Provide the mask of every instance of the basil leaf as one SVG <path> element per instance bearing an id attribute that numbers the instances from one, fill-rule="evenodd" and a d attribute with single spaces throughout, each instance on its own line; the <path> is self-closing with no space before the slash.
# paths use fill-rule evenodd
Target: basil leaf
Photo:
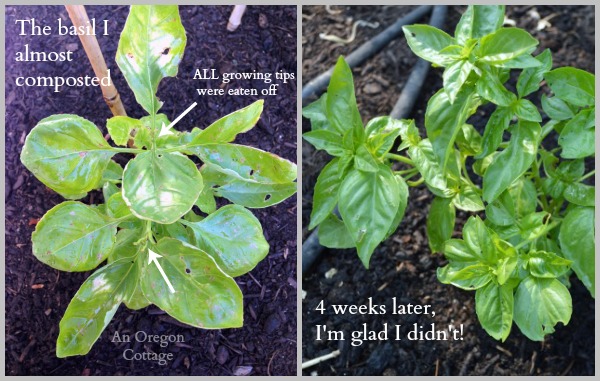
<path id="1" fill-rule="evenodd" d="M 455 37 L 458 43 L 462 45 L 466 44 L 467 40 L 472 39 L 478 39 L 492 33 L 501 27 L 504 21 L 504 16 L 505 6 L 501 5 L 485 5 L 477 6 L 469 5 L 467 9 L 457 24 L 455 31 Z"/>
<path id="2" fill-rule="evenodd" d="M 451 197 L 455 195 L 458 181 L 449 170 L 449 176 L 445 176 L 437 158 L 433 150 L 433 148 L 429 139 L 423 139 L 417 145 L 409 146 L 408 153 L 419 172 L 423 177 L 428 187 L 436 196 L 443 197 Z"/>
<path id="3" fill-rule="evenodd" d="M 429 25 L 412 25 L 410 26 L 404 26 L 403 29 L 408 45 L 415 54 L 425 60 L 440 66 L 446 66 L 454 61 L 446 55 L 442 54 L 441 51 L 451 45 L 457 44 L 454 39 L 442 30 Z"/>
<path id="4" fill-rule="evenodd" d="M 595 76 L 585 71 L 571 67 L 562 67 L 548 72 L 544 75 L 549 86 L 557 97 L 573 105 L 582 107 L 587 106 L 591 106 L 595 104 Z"/>
<path id="5" fill-rule="evenodd" d="M 543 93 L 541 100 L 542 108 L 544 111 L 551 119 L 559 121 L 568 120 L 574 117 L 575 113 L 572 107 L 566 102 L 557 97 L 548 97 Z"/>
<path id="6" fill-rule="evenodd" d="M 352 73 L 350 68 L 342 56 L 340 57 L 335 66 L 328 86 L 326 102 L 326 106 L 327 118 L 335 130 L 342 135 L 347 131 L 359 126 L 362 131 L 363 126 L 356 102 Z"/>
<path id="7" fill-rule="evenodd" d="M 474 67 L 472 63 L 467 60 L 460 60 L 451 64 L 444 70 L 443 77 L 443 87 L 448 96 L 450 103 L 454 103 L 459 92 L 467 80 Z"/>
<path id="8" fill-rule="evenodd" d="M 479 261 L 479 257 L 474 253 L 464 240 L 456 239 L 449 239 L 445 241 L 443 250 L 445 257 L 449 260 L 453 262 L 459 262 L 474 263 Z"/>
<path id="9" fill-rule="evenodd" d="M 521 55 L 531 53 L 538 44 L 538 41 L 527 32 L 521 29 L 515 28 L 501 28 L 496 31 L 481 38 L 479 50 L 479 61 L 494 65 L 501 64 Z"/>
<path id="10" fill-rule="evenodd" d="M 479 189 L 463 181 L 459 191 L 452 200 L 453 205 L 460 210 L 474 212 L 481 211 L 485 209 L 483 202 L 479 193 Z"/>
<path id="11" fill-rule="evenodd" d="M 311 230 L 323 222 L 334 209 L 338 201 L 338 194 L 340 185 L 342 180 L 338 175 L 338 163 L 339 159 L 334 159 L 325 166 L 319 175 L 314 188 L 313 199 L 313 205 L 310 220 L 309 229 Z"/>
<path id="12" fill-rule="evenodd" d="M 525 240 L 531 241 L 538 238 L 546 233 L 545 226 L 548 222 L 548 218 L 550 217 L 549 213 L 543 211 L 541 212 L 535 212 L 530 214 L 523 217 L 522 218 L 519 224 L 520 232 L 521 237 Z"/>
<path id="13" fill-rule="evenodd" d="M 203 186 L 202 177 L 195 164 L 187 157 L 178 153 L 163 153 L 151 151 L 147 151 L 136 156 L 133 160 L 129 161 L 124 171 L 123 186 L 123 198 L 135 216 L 139 218 L 165 224 L 173 223 L 191 209 L 198 197 Z"/>
<path id="14" fill-rule="evenodd" d="M 445 242 L 451 238 L 454 228 L 456 211 L 451 198 L 445 198 L 435 197 L 431 205 L 427 218 L 427 235 L 430 249 L 434 253 L 443 251 Z"/>
<path id="15" fill-rule="evenodd" d="M 58 114 L 43 119 L 34 127 L 28 135 L 21 153 L 21 162 L 43 183 L 66 198 L 76 199 L 84 196 L 89 191 L 99 186 L 104 171 L 115 152 L 105 140 L 96 126 L 91 122 L 75 115 L 65 114 Z"/>
<path id="16" fill-rule="evenodd" d="M 121 303 L 133 293 L 137 276 L 137 267 L 130 260 L 121 260 L 107 265 L 92 274 L 82 285 L 69 304 L 60 323 L 60 332 L 57 340 L 56 355 L 60 358 L 77 355 L 86 355 L 113 317 Z"/>
<path id="17" fill-rule="evenodd" d="M 538 90 L 545 73 L 549 71 L 552 67 L 552 57 L 549 49 L 546 49 L 534 58 L 539 61 L 541 65 L 536 67 L 527 68 L 522 71 L 518 78 L 517 85 L 517 91 L 520 98 L 522 98 Z"/>
<path id="18" fill-rule="evenodd" d="M 354 159 L 355 168 L 361 171 L 368 172 L 378 172 L 378 163 L 373 157 L 366 147 L 362 144 L 357 150 Z"/>
<path id="19" fill-rule="evenodd" d="M 375 156 L 380 158 L 390 151 L 396 139 L 400 135 L 400 131 L 406 122 L 405 122 L 387 116 L 375 118 L 369 121 L 365 127 L 365 131 L 367 136 L 367 146 L 369 149 Z"/>
<path id="20" fill-rule="evenodd" d="M 302 109 L 302 116 L 310 120 L 311 126 L 312 131 L 325 130 L 333 132 L 339 133 L 331 124 L 327 118 L 326 104 L 327 94 L 328 93 L 324 93 L 319 99 L 311 103 L 307 106 Z"/>
<path id="21" fill-rule="evenodd" d="M 310 131 L 303 134 L 303 138 L 311 144 L 318 150 L 324 150 L 328 153 L 333 156 L 342 156 L 352 153 L 344 147 L 339 134 L 326 130 L 316 130 L 314 131 Z"/>
<path id="22" fill-rule="evenodd" d="M 398 187 L 398 192 L 400 199 L 399 205 L 395 216 L 386 236 L 386 239 L 391 236 L 395 232 L 398 227 L 404 216 L 406 207 L 408 202 L 409 189 L 404 179 L 401 175 L 395 174 L 394 176 L 396 180 Z"/>
<path id="23" fill-rule="evenodd" d="M 541 122 L 542 120 L 541 116 L 536 106 L 530 101 L 526 99 L 519 99 L 516 103 L 512 105 L 514 112 L 519 119 L 528 121 L 537 122 Z"/>
<path id="24" fill-rule="evenodd" d="M 195 204 L 201 211 L 207 214 L 210 214 L 216 211 L 216 202 L 213 191 L 210 187 L 205 184 L 196 201 Z"/>
<path id="25" fill-rule="evenodd" d="M 506 107 L 510 106 L 514 102 L 516 101 L 516 96 L 506 89 L 498 77 L 495 73 L 491 73 L 487 70 L 482 70 L 481 76 L 477 82 L 476 86 L 478 94 L 485 99 L 499 106 Z"/>
<path id="26" fill-rule="evenodd" d="M 156 114 L 162 104 L 156 96 L 159 83 L 163 78 L 176 76 L 178 69 L 178 65 L 182 58 L 186 42 L 185 31 L 181 23 L 177 6 L 131 6 L 130 12 L 120 37 L 115 60 L 133 92 L 138 103 L 150 114 Z"/>
<path id="27" fill-rule="evenodd" d="M 116 224 L 114 220 L 101 214 L 93 208 L 79 202 L 70 201 L 61 203 L 47 212 L 38 223 L 32 236 L 33 252 L 38 260 L 54 268 L 65 271 L 87 271 L 93 269 L 106 259 L 111 251 L 116 239 Z"/>
<path id="28" fill-rule="evenodd" d="M 106 126 L 112 140 L 118 145 L 123 146 L 127 146 L 127 143 L 131 137 L 131 132 L 137 128 L 139 128 L 142 126 L 142 122 L 140 120 L 125 116 L 114 116 L 107 120 Z"/>
<path id="29" fill-rule="evenodd" d="M 455 141 L 460 151 L 463 156 L 471 156 L 475 155 L 481 151 L 482 147 L 482 136 L 475 129 L 471 124 L 465 123 L 461 128 L 457 136 Z"/>
<path id="30" fill-rule="evenodd" d="M 590 292 L 593 297 L 595 297 L 595 222 L 594 207 L 578 207 L 570 210 L 565 217 L 561 224 L 558 239 L 562 252 L 565 257 L 573 262 L 572 267 L 578 277 Z"/>
<path id="31" fill-rule="evenodd" d="M 552 252 L 540 251 L 533 251 L 528 254 L 527 266 L 531 275 L 537 278 L 557 278 L 567 273 L 570 268 L 571 261 L 561 257 Z"/>
<path id="32" fill-rule="evenodd" d="M 498 198 L 492 202 L 487 205 L 485 211 L 487 219 L 495 225 L 503 226 L 507 226 L 511 225 L 515 223 L 515 208 L 512 196 L 508 190 L 502 192 Z"/>
<path id="33" fill-rule="evenodd" d="M 510 333 L 512 325 L 514 304 L 513 288 L 507 284 L 501 285 L 494 282 L 490 282 L 482 288 L 477 289 L 475 296 L 476 310 L 477 315 L 480 322 L 485 331 L 496 340 L 500 340 L 504 342 Z"/>
<path id="34" fill-rule="evenodd" d="M 520 218 L 533 212 L 536 210 L 537 200 L 537 192 L 535 186 L 532 181 L 522 177 L 514 182 L 508 190 L 514 202 L 515 217 Z"/>
<path id="35" fill-rule="evenodd" d="M 474 157 L 481 159 L 495 152 L 501 144 L 504 131 L 508 128 L 513 114 L 511 109 L 507 107 L 497 107 L 488 120 L 487 124 L 486 124 L 482 140 L 482 149 L 480 153 Z"/>
<path id="36" fill-rule="evenodd" d="M 330 213 L 319 226 L 318 233 L 319 243 L 324 247 L 340 249 L 354 248 L 356 245 L 345 224 L 334 213 Z"/>
<path id="37" fill-rule="evenodd" d="M 339 209 L 341 216 L 357 246 L 358 254 L 365 267 L 369 268 L 369 260 L 376 246 L 385 238 L 397 212 L 400 202 L 400 196 L 398 192 L 398 184 L 390 168 L 380 163 L 378 173 L 359 171 L 355 169 L 351 170 L 341 184 L 339 194 Z"/>
<path id="38" fill-rule="evenodd" d="M 452 262 L 445 266 L 437 269 L 437 277 L 440 282 L 446 284 L 451 284 L 465 290 L 475 290 L 485 286 L 492 281 L 493 277 L 488 265 L 477 263 L 452 263 Z"/>
<path id="39" fill-rule="evenodd" d="M 120 189 L 113 183 L 108 181 L 107 180 L 102 187 L 103 197 L 105 201 L 107 200 L 113 195 L 120 192 Z"/>
<path id="40" fill-rule="evenodd" d="M 566 325 L 570 319 L 572 311 L 572 302 L 570 293 L 564 285 L 555 279 L 545 279 L 541 278 L 527 277 L 520 284 L 515 295 L 514 321 L 520 329 L 522 333 L 531 340 L 538 341 L 543 340 L 545 335 L 554 332 L 554 327 L 559 321 Z"/>
<path id="41" fill-rule="evenodd" d="M 568 159 L 582 158 L 594 155 L 595 151 L 594 136 L 595 138 L 595 108 L 580 110 L 574 118 L 567 122 L 560 134 L 558 142 L 562 149 L 561 156 Z"/>
<path id="42" fill-rule="evenodd" d="M 171 292 L 165 280 L 154 263 L 147 264 L 143 269 L 141 275 L 141 281 L 142 291 L 148 300 L 181 322 L 196 327 L 210 329 L 230 328 L 241 327 L 243 323 L 243 304 L 242 293 L 233 279 L 221 271 L 213 259 L 207 254 L 199 249 L 172 238 L 163 238 L 151 249 L 162 257 L 157 259 L 176 292 Z"/>
<path id="43" fill-rule="evenodd" d="M 595 204 L 595 187 L 587 185 L 580 183 L 573 183 L 568 185 L 565 189 L 563 194 L 566 200 L 574 204 L 584 206 L 589 206 L 593 207 Z"/>
<path id="44" fill-rule="evenodd" d="M 238 134 L 246 132 L 253 128 L 259 119 L 263 109 L 264 100 L 258 100 L 250 105 L 235 111 L 219 119 L 210 125 L 205 129 L 200 131 L 196 137 L 192 140 L 192 144 L 199 143 L 227 143 L 233 141 Z"/>
<path id="45" fill-rule="evenodd" d="M 467 245 L 477 258 L 479 262 L 492 266 L 497 263 L 498 255 L 494 239 L 495 238 L 492 232 L 490 232 L 483 222 L 477 215 L 468 219 L 463 228 L 463 238 Z"/>
<path id="46" fill-rule="evenodd" d="M 506 149 L 497 156 L 487 169 L 483 178 L 483 199 L 489 203 L 492 202 L 506 189 L 530 167 L 537 153 L 538 144 L 541 133 L 541 126 L 537 123 L 520 120 L 518 124 L 512 129 L 512 136 L 508 148 Z"/>
<path id="47" fill-rule="evenodd" d="M 122 192 L 118 192 L 111 196 L 106 202 L 106 206 L 107 214 L 111 217 L 116 218 L 120 218 L 132 215 L 130 208 L 126 204 L 122 196 Z"/>

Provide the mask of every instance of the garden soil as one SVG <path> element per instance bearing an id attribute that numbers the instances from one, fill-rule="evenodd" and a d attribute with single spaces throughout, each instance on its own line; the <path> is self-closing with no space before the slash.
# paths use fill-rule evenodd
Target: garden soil
<path id="1" fill-rule="evenodd" d="M 6 148 L 5 229 L 6 325 L 5 375 L 296 375 L 297 342 L 296 237 L 296 196 L 274 207 L 252 210 L 262 224 L 271 249 L 267 258 L 248 274 L 235 279 L 244 294 L 244 327 L 239 329 L 205 330 L 192 328 L 176 321 L 154 306 L 133 312 L 122 305 L 111 322 L 87 355 L 60 359 L 54 355 L 60 320 L 69 302 L 82 283 L 92 272 L 70 273 L 58 271 L 38 261 L 32 254 L 30 237 L 38 220 L 51 208 L 64 200 L 40 182 L 20 163 L 19 156 L 27 133 L 43 118 L 58 113 L 72 113 L 91 120 L 106 133 L 105 122 L 111 115 L 98 87 L 64 87 L 57 93 L 46 87 L 17 87 L 14 80 L 20 76 L 94 76 L 77 36 L 20 36 L 15 20 L 35 17 L 40 22 L 55 27 L 58 17 L 66 25 L 71 25 L 65 8 L 60 6 L 7 6 L 6 11 Z M 167 78 L 161 82 L 157 96 L 165 102 L 161 110 L 172 120 L 194 102 L 199 104 L 174 128 L 187 131 L 195 126 L 203 128 L 223 116 L 264 97 L 243 96 L 203 97 L 197 95 L 196 88 L 255 88 L 259 90 L 269 86 L 259 80 L 235 80 L 225 85 L 218 80 L 202 81 L 192 79 L 196 68 L 215 68 L 218 74 L 229 72 L 296 72 L 296 7 L 249 6 L 238 30 L 232 33 L 225 31 L 231 7 L 203 7 L 181 6 L 180 15 L 187 34 L 187 47 L 176 78 Z M 265 96 L 264 112 L 256 127 L 248 133 L 240 135 L 236 142 L 269 151 L 296 163 L 296 82 L 292 81 L 278 86 L 277 96 Z M 128 7 L 87 6 L 88 17 L 109 21 L 109 35 L 98 38 L 113 79 L 129 115 L 137 118 L 144 115 L 114 61 L 119 37 L 128 13 Z M 23 51 L 25 43 L 34 51 L 74 51 L 74 62 L 14 62 L 15 52 Z M 184 340 L 161 349 L 160 344 L 143 342 L 120 343 L 112 341 L 115 333 L 134 335 L 138 330 L 154 335 L 182 335 Z M 141 352 L 172 353 L 174 359 L 163 366 L 151 361 L 128 361 L 122 358 L 125 349 Z M 92 192 L 83 202 L 98 203 L 103 202 L 101 192 Z M 120 155 L 117 160 L 124 164 L 131 156 Z"/>
<path id="2" fill-rule="evenodd" d="M 430 254 L 426 236 L 426 215 L 433 196 L 423 187 L 411 188 L 408 207 L 403 221 L 394 235 L 377 248 L 371 259 L 370 270 L 364 268 L 353 250 L 326 250 L 303 278 L 302 358 L 304 362 L 339 350 L 341 355 L 304 370 L 306 375 L 594 375 L 595 331 L 595 313 L 594 300 L 575 276 L 571 277 L 571 293 L 573 297 L 573 314 L 568 326 L 557 325 L 556 332 L 541 342 L 533 342 L 524 337 L 515 325 L 506 342 L 495 341 L 480 327 L 475 311 L 474 294 L 439 282 L 436 277 L 436 269 L 446 263 L 442 256 Z M 305 6 L 302 11 L 303 35 L 302 39 L 304 84 L 333 65 L 339 55 L 346 55 L 412 9 L 404 6 L 331 6 Z M 574 66 L 594 73 L 594 6 L 508 6 L 507 18 L 540 40 L 540 49 L 551 48 L 555 66 Z M 365 63 L 353 69 L 358 106 L 364 121 L 390 113 L 416 60 L 401 36 Z M 387 311 L 391 311 L 394 296 L 399 304 L 431 305 L 436 314 L 433 318 L 423 315 L 349 315 L 335 315 L 330 309 L 323 314 L 317 309 L 322 300 L 325 307 L 335 304 L 368 304 L 371 297 L 373 303 L 385 305 Z M 316 152 L 308 143 L 303 143 L 303 181 L 302 214 L 303 226 L 307 227 L 312 206 L 312 190 L 319 172 L 329 159 L 326 153 Z M 394 340 L 394 324 L 401 324 L 404 333 L 415 324 L 428 330 L 433 322 L 440 328 L 463 326 L 462 340 Z M 421 127 L 427 99 L 442 86 L 441 69 L 431 69 L 411 115 Z M 388 326 L 389 340 L 366 341 L 360 346 L 351 346 L 350 333 L 365 326 L 376 332 L 382 331 L 386 322 Z M 379 23 L 379 28 L 359 27 L 355 41 L 343 46 L 319 38 L 320 33 L 333 34 L 344 38 L 350 35 L 353 23 L 359 20 Z M 328 330 L 344 331 L 347 340 L 316 340 L 317 325 L 326 325 Z M 450 6 L 444 29 L 451 34 L 465 7 Z M 459 212 L 454 237 L 457 237 L 468 215 Z M 469 120 L 479 129 L 485 121 L 479 113 Z M 311 129 L 308 121 L 303 119 L 303 131 Z M 304 227 L 302 237 L 310 233 Z"/>

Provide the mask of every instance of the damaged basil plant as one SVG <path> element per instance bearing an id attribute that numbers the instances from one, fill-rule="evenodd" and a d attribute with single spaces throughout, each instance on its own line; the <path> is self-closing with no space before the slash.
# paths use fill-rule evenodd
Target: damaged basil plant
<path id="1" fill-rule="evenodd" d="M 572 67 L 552 68 L 551 52 L 547 50 L 533 57 L 538 41 L 521 28 L 503 28 L 504 6 L 469 6 L 456 28 L 454 37 L 429 25 L 406 26 L 404 30 L 409 46 L 418 56 L 443 69 L 443 87 L 429 99 L 425 115 L 425 138 L 421 137 L 414 121 L 383 117 L 372 119 L 364 128 L 356 103 L 351 70 L 341 57 L 337 62 L 326 94 L 303 110 L 303 115 L 311 121 L 312 131 L 303 134 L 307 141 L 335 157 L 320 173 L 314 191 L 310 228 L 318 227 L 320 243 L 331 248 L 356 247 L 360 259 L 367 268 L 375 247 L 394 232 L 402 219 L 410 187 L 424 183 L 434 195 L 427 219 L 427 232 L 431 252 L 443 252 L 449 263 L 437 271 L 439 281 L 468 290 L 475 290 L 476 312 L 483 328 L 497 340 L 507 340 L 513 321 L 530 340 L 542 340 L 559 323 L 568 324 L 572 311 L 569 279 L 573 271 L 594 298 L 595 282 L 594 186 L 588 184 L 596 170 L 586 171 L 586 164 L 593 164 L 595 125 L 595 75 Z M 491 105 L 493 111 L 485 124 L 476 128 L 467 122 L 483 105 Z M 457 210 L 473 213 L 462 229 L 462 239 L 453 238 Z M 518 74 L 513 93 L 505 85 L 516 69 Z M 402 138 L 397 150 L 407 154 L 392 153 L 397 136 Z M 543 115 L 528 97 L 541 100 Z M 394 162 L 401 162 L 404 167 L 394 170 Z"/>
<path id="2" fill-rule="evenodd" d="M 160 81 L 167 76 L 175 76 L 186 45 L 186 35 L 176 6 L 132 6 L 119 42 L 116 61 L 139 103 L 148 114 L 140 120 L 118 115 L 107 120 L 107 128 L 116 147 L 109 145 L 96 125 L 80 116 L 64 114 L 50 116 L 39 122 L 28 135 L 21 154 L 21 161 L 41 182 L 70 200 L 81 199 L 91 190 L 102 189 L 105 204 L 87 205 L 77 201 L 66 201 L 49 210 L 39 222 L 32 237 L 34 255 L 42 262 L 62 271 L 89 271 L 108 261 L 85 281 L 70 303 L 61 321 L 56 353 L 58 357 L 87 354 L 122 303 L 133 310 L 154 304 L 176 319 L 191 326 L 210 329 L 240 327 L 243 323 L 242 293 L 233 278 L 249 272 L 267 255 L 269 248 L 258 219 L 246 208 L 261 208 L 279 203 L 296 192 L 296 165 L 262 150 L 231 143 L 237 135 L 252 129 L 262 113 L 263 102 L 259 101 L 220 119 L 204 129 L 195 128 L 190 132 L 179 132 L 164 127 L 170 124 L 165 115 L 158 113 L 161 103 L 155 95 Z M 119 153 L 135 154 L 124 168 L 110 158 Z M 217 209 L 215 197 L 223 197 L 234 203 Z M 156 254 L 167 279 L 163 278 L 156 263 L 151 263 Z M 200 169 L 188 156 L 196 156 L 204 163 Z M 196 205 L 206 216 L 197 215 L 192 209 Z"/>

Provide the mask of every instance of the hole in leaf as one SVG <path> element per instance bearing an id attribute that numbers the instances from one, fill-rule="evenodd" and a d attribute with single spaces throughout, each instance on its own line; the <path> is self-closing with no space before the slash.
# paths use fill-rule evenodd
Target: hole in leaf
<path id="1" fill-rule="evenodd" d="M 254 170 L 252 168 L 249 173 L 250 177 L 251 176 L 254 174 Z"/>
<path id="2" fill-rule="evenodd" d="M 157 156 L 158 158 L 162 158 L 164 156 L 162 154 L 158 154 Z"/>
<path id="3" fill-rule="evenodd" d="M 271 195 L 269 194 L 267 194 L 264 199 L 264 201 L 268 201 L 271 197 Z"/>
<path id="4" fill-rule="evenodd" d="M 416 37 L 416 34 L 412 32 L 411 33 L 412 37 Z"/>
<path id="5" fill-rule="evenodd" d="M 185 270 L 187 274 L 191 273 L 191 270 L 189 268 L 185 268 L 187 269 Z"/>
<path id="6" fill-rule="evenodd" d="M 168 47 L 164 49 L 162 53 L 162 55 L 167 55 L 170 51 L 170 47 Z"/>

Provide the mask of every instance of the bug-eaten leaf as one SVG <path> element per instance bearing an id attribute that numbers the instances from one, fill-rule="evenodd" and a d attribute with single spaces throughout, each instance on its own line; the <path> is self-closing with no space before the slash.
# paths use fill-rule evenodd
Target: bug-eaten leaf
<path id="1" fill-rule="evenodd" d="M 274 154 L 251 147 L 240 145 L 225 143 L 227 144 L 208 144 L 189 147 L 203 162 L 209 164 L 215 169 L 240 180 L 249 181 L 266 184 L 283 184 L 292 182 L 296 179 L 297 171 L 295 164 Z"/>
<path id="2" fill-rule="evenodd" d="M 540 62 L 540 66 L 528 68 L 524 69 L 519 76 L 516 87 L 520 98 L 522 98 L 538 90 L 545 73 L 549 71 L 552 67 L 552 57 L 549 49 L 546 49 L 534 58 Z"/>
<path id="3" fill-rule="evenodd" d="M 115 152 L 104 139 L 101 133 L 93 123 L 76 115 L 64 114 L 58 114 L 46 118 L 40 121 L 27 136 L 20 158 L 22 163 L 43 183 L 66 198 L 76 199 L 84 196 L 89 191 L 101 185 L 102 175 Z"/>
<path id="4" fill-rule="evenodd" d="M 451 238 L 454 229 L 456 212 L 452 198 L 445 198 L 435 197 L 431 205 L 427 218 L 427 235 L 430 249 L 434 253 L 443 251 L 445 242 Z"/>
<path id="5" fill-rule="evenodd" d="M 595 297 L 595 238 L 594 207 L 579 207 L 570 210 L 565 217 L 561 225 L 558 238 L 562 252 L 565 257 L 573 262 L 572 267 L 578 277 L 590 292 L 593 297 Z"/>
<path id="6" fill-rule="evenodd" d="M 202 177 L 195 164 L 187 157 L 178 153 L 171 153 L 156 151 L 147 151 L 136 156 L 133 160 L 129 161 L 124 171 L 123 186 L 122 190 L 123 198 L 135 216 L 139 218 L 165 224 L 173 223 L 191 209 L 198 197 L 203 186 Z"/>
<path id="7" fill-rule="evenodd" d="M 261 224 L 251 212 L 239 205 L 228 205 L 219 209 L 201 221 L 195 222 L 181 221 L 193 231 L 195 245 L 213 258 L 223 272 L 233 277 L 242 275 L 252 270 L 269 253 L 269 245 L 264 237 Z"/>
<path id="8" fill-rule="evenodd" d="M 332 156 L 343 156 L 348 154 L 352 154 L 352 151 L 346 148 L 343 144 L 341 137 L 338 133 L 323 129 L 321 130 L 316 130 L 307 132 L 303 134 L 303 138 L 319 150 L 324 150 Z"/>
<path id="9" fill-rule="evenodd" d="M 400 131 L 408 122 L 392 118 L 388 116 L 384 116 L 382 117 L 377 117 L 369 121 L 365 127 L 365 130 L 367 138 L 367 146 L 372 153 L 378 158 L 382 157 L 391 150 L 396 139 L 400 135 Z"/>
<path id="10" fill-rule="evenodd" d="M 537 153 L 538 144 L 541 133 L 541 128 L 538 123 L 520 120 L 518 124 L 512 128 L 512 135 L 508 147 L 497 156 L 487 169 L 483 178 L 483 199 L 489 203 L 492 202 L 506 189 L 530 167 Z"/>
<path id="11" fill-rule="evenodd" d="M 515 299 L 514 320 L 521 332 L 531 340 L 537 341 L 541 341 L 546 334 L 550 334 L 554 332 L 554 327 L 559 321 L 566 325 L 570 319 L 572 311 L 572 303 L 571 296 L 567 288 L 559 281 L 555 279 L 551 279 L 527 277 L 520 284 L 515 295 Z"/>
<path id="12" fill-rule="evenodd" d="M 253 128 L 257 122 L 263 110 L 264 100 L 258 100 L 250 105 L 238 110 L 223 117 L 213 123 L 199 133 L 191 143 L 227 143 L 233 141 L 238 134 L 246 132 Z"/>
<path id="13" fill-rule="evenodd" d="M 139 254 L 146 248 L 145 243 L 139 240 L 143 233 L 141 229 L 120 229 L 117 234 L 116 242 L 108 258 L 108 264 L 118 261 L 133 261 L 136 268 L 132 273 L 133 280 L 128 278 L 128 282 L 134 282 L 133 289 L 129 297 L 122 299 L 128 309 L 138 310 L 146 307 L 151 304 L 145 297 L 142 292 L 139 276 L 143 265 Z"/>
<path id="14" fill-rule="evenodd" d="M 181 23 L 177 5 L 134 6 L 131 9 L 120 37 L 115 59 L 133 92 L 138 103 L 150 114 L 156 114 L 162 104 L 155 95 L 161 80 L 166 77 L 171 77 L 177 74 L 179 62 L 181 61 L 186 43 L 185 29 Z"/>
<path id="15" fill-rule="evenodd" d="M 538 41 L 527 32 L 521 29 L 515 28 L 501 28 L 496 31 L 488 35 L 481 38 L 478 52 L 479 60 L 494 66 L 504 63 L 517 57 L 522 55 L 531 53 L 538 44 Z"/>
<path id="16" fill-rule="evenodd" d="M 567 201 L 577 205 L 584 206 L 588 206 L 592 207 L 595 206 L 595 187 L 587 185 L 580 183 L 572 183 L 567 186 L 564 191 L 563 195 Z"/>
<path id="17" fill-rule="evenodd" d="M 322 246 L 330 248 L 344 249 L 357 247 L 354 241 L 344 222 L 339 219 L 334 213 L 330 213 L 319 226 L 318 233 L 319 242 Z"/>
<path id="18" fill-rule="evenodd" d="M 544 76 L 549 86 L 557 97 L 573 105 L 582 107 L 587 106 L 591 106 L 595 104 L 595 76 L 583 70 L 570 67 L 563 67 L 547 72 Z"/>
<path id="19" fill-rule="evenodd" d="M 205 183 L 205 187 L 211 187 L 210 191 L 216 196 L 226 198 L 232 202 L 239 205 L 250 208 L 262 208 L 280 203 L 295 193 L 297 189 L 297 182 L 281 183 L 260 183 L 238 178 L 240 177 L 221 172 L 215 168 L 218 168 L 209 164 L 204 164 L 201 169 L 201 173 Z"/>
<path id="20" fill-rule="evenodd" d="M 122 146 L 126 146 L 128 141 L 131 137 L 131 132 L 138 128 L 142 127 L 142 123 L 140 120 L 125 116 L 114 116 L 107 120 L 106 126 L 112 140 L 118 145 Z"/>
<path id="21" fill-rule="evenodd" d="M 451 45 L 457 44 L 454 39 L 444 31 L 429 25 L 412 25 L 410 26 L 404 26 L 403 29 L 408 45 L 415 54 L 425 60 L 433 63 L 439 66 L 445 66 L 451 64 L 454 60 L 447 56 L 441 53 L 441 51 Z"/>
<path id="22" fill-rule="evenodd" d="M 327 105 L 327 93 L 324 93 L 319 99 L 311 103 L 307 106 L 302 109 L 302 116 L 310 120 L 311 126 L 311 131 L 325 130 L 339 134 L 339 133 L 331 124 L 327 118 L 326 103 Z"/>
<path id="23" fill-rule="evenodd" d="M 333 128 L 343 136 L 346 131 L 356 129 L 363 130 L 363 126 L 361 118 L 356 102 L 352 72 L 345 60 L 343 56 L 340 56 L 334 68 L 327 90 L 327 96 L 325 99 L 327 118 Z"/>
<path id="24" fill-rule="evenodd" d="M 499 285 L 497 282 L 490 282 L 485 286 L 477 290 L 475 295 L 476 311 L 479 321 L 488 334 L 497 340 L 505 341 L 510 333 L 512 325 L 514 304 L 513 287 L 508 284 Z"/>
<path id="25" fill-rule="evenodd" d="M 448 95 L 443 89 L 437 92 L 428 102 L 425 118 L 425 125 L 429 139 L 443 171 L 446 171 L 452 156 L 454 143 L 459 132 L 469 116 L 473 114 L 480 103 L 479 99 L 471 86 L 464 86 L 458 94 L 454 103 L 451 103 Z"/>
<path id="26" fill-rule="evenodd" d="M 329 162 L 320 173 L 315 184 L 313 195 L 313 204 L 310 219 L 309 229 L 311 230 L 323 222 L 334 209 L 338 201 L 338 192 L 342 180 L 338 175 L 338 163 L 339 159 L 336 158 Z"/>
<path id="27" fill-rule="evenodd" d="M 364 266 L 368 269 L 370 258 L 375 248 L 385 237 L 396 215 L 400 202 L 400 196 L 398 190 L 398 184 L 390 168 L 380 163 L 378 172 L 363 172 L 355 169 L 351 170 L 341 184 L 339 194 L 339 209 L 341 216 L 357 246 L 358 255 Z"/>
<path id="28" fill-rule="evenodd" d="M 570 268 L 571 261 L 561 257 L 552 252 L 540 251 L 539 250 L 528 253 L 527 267 L 531 275 L 537 278 L 557 278 L 568 272 Z"/>
<path id="29" fill-rule="evenodd" d="M 167 284 L 154 263 L 150 263 L 143 267 L 141 277 L 142 291 L 148 300 L 181 322 L 200 328 L 213 329 L 242 327 L 243 323 L 243 301 L 241 291 L 233 279 L 222 271 L 213 259 L 208 254 L 197 248 L 172 238 L 163 238 L 154 246 L 149 248 L 162 257 L 157 259 L 176 292 L 171 292 Z"/>
<path id="30" fill-rule="evenodd" d="M 60 323 L 60 332 L 57 340 L 56 355 L 60 358 L 77 355 L 84 355 L 88 353 L 95 342 L 111 320 L 121 303 L 132 295 L 138 277 L 137 268 L 131 260 L 120 260 L 111 263 L 94 272 L 82 285 L 69 304 Z"/>
<path id="31" fill-rule="evenodd" d="M 38 223 L 32 236 L 33 250 L 34 255 L 42 262 L 54 268 L 65 271 L 87 271 L 93 269 L 106 259 L 111 251 L 116 239 L 116 221 L 100 213 L 91 207 L 79 202 L 69 201 L 60 204 L 48 211 Z"/>
<path id="32" fill-rule="evenodd" d="M 457 24 L 455 31 L 455 37 L 458 43 L 463 45 L 470 39 L 478 39 L 492 33 L 501 27 L 504 21 L 504 16 L 505 6 L 501 5 L 493 5 L 477 6 L 469 5 L 467 9 Z"/>
<path id="33" fill-rule="evenodd" d="M 560 134 L 558 142 L 562 149 L 561 156 L 569 159 L 582 158 L 594 155 L 595 151 L 594 136 L 595 138 L 595 107 L 587 109 L 582 109 L 575 117 L 567 122 Z"/>

